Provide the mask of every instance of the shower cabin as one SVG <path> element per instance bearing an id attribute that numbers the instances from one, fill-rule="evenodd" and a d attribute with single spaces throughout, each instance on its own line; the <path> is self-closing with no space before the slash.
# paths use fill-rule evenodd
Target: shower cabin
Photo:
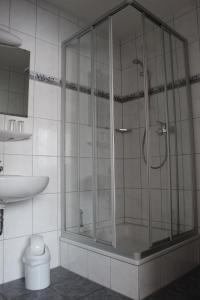
<path id="1" fill-rule="evenodd" d="M 139 259 L 184 240 L 197 234 L 197 210 L 195 190 L 194 149 L 190 84 L 187 40 L 144 8 L 134 1 L 127 1 L 113 9 L 86 28 L 62 43 L 62 108 L 61 131 L 61 186 L 62 208 L 62 236 L 109 249 L 122 255 Z"/>

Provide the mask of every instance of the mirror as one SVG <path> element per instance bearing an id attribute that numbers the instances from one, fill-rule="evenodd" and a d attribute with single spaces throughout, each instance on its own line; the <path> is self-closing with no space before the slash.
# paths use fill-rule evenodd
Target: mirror
<path id="1" fill-rule="evenodd" d="M 27 117 L 28 115 L 28 101 L 29 79 L 29 72 L 30 56 L 30 52 L 26 50 L 18 48 L 6 46 L 0 46 L 0 114 L 12 115 L 16 116 Z"/>

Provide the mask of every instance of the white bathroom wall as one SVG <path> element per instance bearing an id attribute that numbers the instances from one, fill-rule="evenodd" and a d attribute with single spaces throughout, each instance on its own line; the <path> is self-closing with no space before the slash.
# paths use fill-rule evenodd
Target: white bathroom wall
<path id="1" fill-rule="evenodd" d="M 23 120 L 25 124 L 25 131 L 32 133 L 32 137 L 30 140 L 14 142 L 0 143 L 0 155 L 4 169 L 4 174 L 8 175 L 12 174 L 27 175 L 48 175 L 50 179 L 49 185 L 42 194 L 28 201 L 7 205 L 5 210 L 4 225 L 4 231 L 0 239 L 0 283 L 9 281 L 23 276 L 22 255 L 31 234 L 41 234 L 50 249 L 51 255 L 51 267 L 55 267 L 59 265 L 59 240 L 61 223 L 60 220 L 60 197 L 59 174 L 59 143 L 60 113 L 60 87 L 41 82 L 30 80 L 28 118 L 15 118 L 12 116 L 0 116 L 1 129 L 6 128 L 9 119 Z M 43 73 L 50 76 L 60 77 L 60 51 L 61 41 L 69 36 L 79 29 L 79 24 L 77 20 L 49 5 L 45 1 L 7 0 L 0 0 L 0 26 L 9 30 L 21 38 L 23 42 L 21 48 L 31 51 L 31 65 L 30 70 Z"/>

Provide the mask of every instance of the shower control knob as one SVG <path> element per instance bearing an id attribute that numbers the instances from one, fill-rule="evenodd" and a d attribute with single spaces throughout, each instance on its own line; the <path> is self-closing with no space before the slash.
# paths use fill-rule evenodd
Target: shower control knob
<path id="1" fill-rule="evenodd" d="M 162 136 L 167 134 L 167 130 L 166 123 L 161 121 L 157 121 L 158 124 L 160 125 L 157 131 L 156 131 L 159 136 Z"/>

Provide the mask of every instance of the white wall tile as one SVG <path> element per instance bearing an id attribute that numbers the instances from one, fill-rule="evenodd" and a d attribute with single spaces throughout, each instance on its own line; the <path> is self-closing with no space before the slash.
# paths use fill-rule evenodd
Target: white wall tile
<path id="1" fill-rule="evenodd" d="M 123 135 L 121 133 L 115 132 L 115 157 L 118 158 L 123 158 Z M 110 144 L 109 145 L 110 147 Z"/>
<path id="2" fill-rule="evenodd" d="M 92 127 L 88 126 L 86 126 L 82 125 L 81 127 L 80 125 L 80 156 L 83 157 L 92 157 Z M 104 143 L 104 140 L 101 142 Z"/>
<path id="3" fill-rule="evenodd" d="M 122 71 L 122 95 L 125 96 L 125 95 L 135 93 L 133 92 L 137 91 L 138 84 L 137 79 L 137 69 L 134 64 L 131 68 L 126 69 Z"/>
<path id="4" fill-rule="evenodd" d="M 59 119 L 58 118 L 58 87 L 40 82 L 35 82 L 35 86 L 34 105 L 34 116 L 40 118 L 45 118 L 55 120 Z"/>
<path id="5" fill-rule="evenodd" d="M 161 259 L 159 258 L 152 261 L 150 261 L 144 264 L 139 267 L 139 291 L 141 299 L 142 299 L 151 294 L 155 291 L 161 288 L 161 269 L 162 271 L 161 264 Z"/>
<path id="6" fill-rule="evenodd" d="M 111 205 L 110 190 L 98 190 L 97 199 L 97 218 L 99 222 L 106 221 L 110 221 L 111 219 Z"/>
<path id="7" fill-rule="evenodd" d="M 133 39 L 128 42 L 124 44 L 121 46 L 122 64 L 122 69 L 124 69 L 128 67 L 132 67 L 133 62 L 132 64 L 133 59 L 137 57 L 136 50 L 135 40 Z"/>
<path id="8" fill-rule="evenodd" d="M 190 71 L 190 75 L 194 75 L 199 73 L 200 65 L 200 56 L 199 45 L 199 41 L 195 41 L 197 42 L 194 42 L 190 44 L 189 45 L 189 55 Z"/>
<path id="9" fill-rule="evenodd" d="M 39 195 L 33 198 L 33 232 L 36 233 L 51 231 L 56 230 L 57 228 L 57 194 L 47 194 L 43 195 Z"/>
<path id="10" fill-rule="evenodd" d="M 116 219 L 123 218 L 124 218 L 125 213 L 124 212 L 125 205 L 124 204 L 124 190 L 122 189 L 116 189 L 115 194 L 116 192 Z"/>
<path id="11" fill-rule="evenodd" d="M 92 159 L 90 158 L 80 158 L 80 189 L 81 191 L 90 190 L 92 189 Z"/>
<path id="12" fill-rule="evenodd" d="M 109 158 L 111 154 L 110 141 L 110 131 L 109 129 L 101 128 L 97 128 L 96 135 L 97 135 L 96 139 L 97 137 L 96 147 L 97 145 L 97 156 L 100 158 Z"/>
<path id="13" fill-rule="evenodd" d="M 131 190 L 126 189 L 125 192 L 125 216 L 129 218 L 131 218 L 140 219 L 142 215 L 142 207 L 141 203 L 142 199 L 141 194 L 141 190 L 139 189 L 134 189 L 136 190 L 131 189 Z"/>
<path id="14" fill-rule="evenodd" d="M 77 96 L 77 92 L 72 90 L 66 90 L 66 103 L 65 122 L 77 122 L 78 118 L 78 113 L 77 115 L 78 110 L 77 109 L 78 105 Z M 84 106 L 85 108 L 85 105 Z"/>
<path id="15" fill-rule="evenodd" d="M 137 188 L 141 187 L 140 174 L 140 159 L 125 159 L 124 161 L 124 165 L 125 187 L 130 188 Z"/>
<path id="16" fill-rule="evenodd" d="M 57 154 L 57 122 L 52 120 L 41 119 L 35 118 L 34 121 L 34 126 L 33 147 L 33 154 L 36 155 L 45 155 L 56 156 Z"/>
<path id="17" fill-rule="evenodd" d="M 82 213 L 83 220 L 83 224 L 87 225 L 88 224 L 92 224 L 92 219 L 93 213 L 92 208 L 93 210 L 93 195 L 92 191 L 83 191 L 85 192 L 80 192 L 80 209 L 82 209 L 83 215 Z M 80 216 L 80 213 L 78 213 L 78 216 Z"/>
<path id="18" fill-rule="evenodd" d="M 98 159 L 97 164 L 97 182 L 99 190 L 100 189 L 109 189 L 110 187 L 110 160 L 108 159 Z"/>
<path id="19" fill-rule="evenodd" d="M 57 157 L 38 156 L 34 156 L 33 159 L 33 175 L 36 176 L 49 176 L 49 183 L 45 190 L 44 189 L 43 193 L 57 193 L 58 186 L 57 177 Z"/>
<path id="20" fill-rule="evenodd" d="M 117 260 L 111 259 L 111 289 L 112 289 L 133 299 L 139 299 L 138 288 L 138 267 L 122 262 L 121 262 Z"/>
<path id="21" fill-rule="evenodd" d="M 68 267 L 68 252 L 69 246 L 68 248 L 68 243 L 62 242 L 61 240 L 60 245 L 60 254 L 61 266 L 67 269 Z"/>
<path id="22" fill-rule="evenodd" d="M 59 22 L 60 29 L 59 32 L 59 43 L 60 43 L 65 40 L 69 38 L 76 32 L 80 29 L 77 25 L 71 22 L 65 18 L 60 17 Z"/>
<path id="23" fill-rule="evenodd" d="M 72 192 L 70 193 L 66 193 L 65 197 L 66 205 L 66 227 L 67 227 L 69 231 L 75 227 L 75 228 L 79 225 L 80 219 L 80 207 L 79 203 L 78 194 L 77 192 Z"/>
<path id="24" fill-rule="evenodd" d="M 11 3 L 11 27 L 15 29 L 31 35 L 35 35 L 36 17 L 36 6 L 29 2 L 24 0 L 20 0 L 18 1 L 12 0 Z"/>
<path id="25" fill-rule="evenodd" d="M 195 10 L 193 10 L 184 15 L 179 18 L 178 17 L 175 21 L 175 30 L 176 30 L 186 38 L 187 38 L 189 42 L 190 42 L 194 41 L 198 39 L 197 22 L 197 15 Z"/>
<path id="26" fill-rule="evenodd" d="M 127 158 L 136 158 L 140 157 L 140 142 L 139 129 L 132 129 L 132 131 L 126 134 L 124 134 L 124 157 Z"/>
<path id="27" fill-rule="evenodd" d="M 28 200 L 28 201 L 15 202 L 7 205 L 5 209 L 4 218 L 4 238 L 7 239 L 13 238 L 26 235 L 30 235 L 32 232 L 32 200 Z"/>
<path id="28" fill-rule="evenodd" d="M 69 244 L 68 247 L 68 256 L 66 265 L 68 269 L 84 277 L 86 277 L 88 276 L 87 259 L 87 252 L 86 250 Z"/>
<path id="29" fill-rule="evenodd" d="M 42 8 L 50 12 L 55 15 L 59 15 L 59 11 L 58 7 L 52 4 L 45 0 L 37 0 L 37 5 L 37 6 Z M 32 0 L 35 1 L 36 1 L 36 0 Z"/>
<path id="30" fill-rule="evenodd" d="M 138 105 L 139 101 L 137 100 L 133 101 L 130 101 L 125 103 L 123 107 L 123 118 L 124 122 L 123 126 L 128 129 L 134 128 L 138 128 L 139 123 L 138 112 L 139 114 L 139 109 Z"/>
<path id="31" fill-rule="evenodd" d="M 81 138 L 81 135 L 78 136 L 78 125 L 76 124 L 70 123 L 66 123 L 65 126 L 65 156 L 77 156 L 78 154 L 78 142 Z M 82 139 L 83 144 L 86 141 Z"/>
<path id="32" fill-rule="evenodd" d="M 31 156 L 13 155 L 4 155 L 4 174 L 7 175 L 18 175 L 31 176 L 32 174 L 32 160 Z"/>
<path id="33" fill-rule="evenodd" d="M 88 277 L 89 279 L 98 283 L 104 286 L 109 287 L 110 287 L 110 258 L 107 257 L 90 251 L 88 251 Z"/>
<path id="34" fill-rule="evenodd" d="M 0 5 L 0 25 L 9 26 L 9 3 L 10 5 L 9 1 L 5 0 L 1 0 Z"/>
<path id="35" fill-rule="evenodd" d="M 58 43 L 58 16 L 55 15 L 46 10 L 39 7 L 37 7 L 37 23 L 36 34 L 37 38 L 39 38 L 48 42 L 53 43 L 57 45 Z"/>
<path id="36" fill-rule="evenodd" d="M 123 179 L 123 170 L 124 172 L 123 165 L 123 159 L 115 159 L 115 180 L 116 188 L 123 188 L 124 184 Z"/>
<path id="37" fill-rule="evenodd" d="M 36 61 L 35 70 L 38 72 L 43 73 L 47 75 L 58 77 L 58 47 L 38 39 L 36 41 Z"/>
<path id="38" fill-rule="evenodd" d="M 65 162 L 66 180 L 66 192 L 78 191 L 77 183 L 78 177 L 77 171 L 78 173 L 77 164 L 77 158 L 65 158 Z"/>
<path id="39" fill-rule="evenodd" d="M 4 280 L 5 282 L 14 280 L 20 278 L 24 276 L 24 269 L 22 260 L 23 254 L 25 249 L 28 244 L 28 237 L 21 237 L 19 238 L 12 239 L 6 240 L 4 242 Z"/>

